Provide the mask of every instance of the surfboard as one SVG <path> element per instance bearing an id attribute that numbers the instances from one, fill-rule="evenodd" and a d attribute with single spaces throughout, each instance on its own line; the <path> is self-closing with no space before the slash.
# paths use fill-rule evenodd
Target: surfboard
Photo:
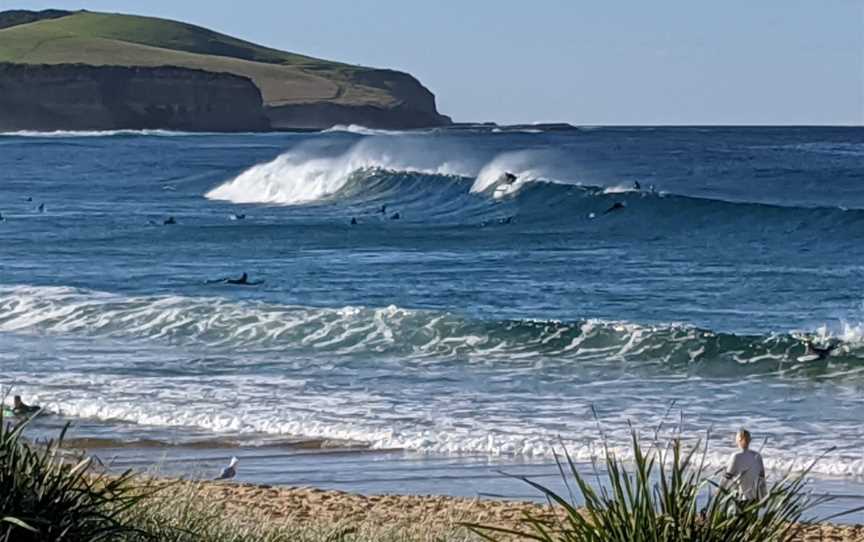
<path id="1" fill-rule="evenodd" d="M 816 354 L 806 354 L 808 355 L 804 355 L 797 357 L 797 361 L 802 362 L 808 362 L 815 361 L 820 359 L 820 356 Z"/>

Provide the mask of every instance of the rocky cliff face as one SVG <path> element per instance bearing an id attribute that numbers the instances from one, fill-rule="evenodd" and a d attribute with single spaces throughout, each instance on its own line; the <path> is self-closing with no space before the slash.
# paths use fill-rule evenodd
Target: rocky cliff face
<path id="1" fill-rule="evenodd" d="M 165 129 L 191 131 L 261 131 L 269 128 L 259 89 L 247 78 L 235 75 L 174 67 L 129 67 L 68 64 L 44 65 L 0 63 L 0 131 L 33 130 L 64 130 Z"/>

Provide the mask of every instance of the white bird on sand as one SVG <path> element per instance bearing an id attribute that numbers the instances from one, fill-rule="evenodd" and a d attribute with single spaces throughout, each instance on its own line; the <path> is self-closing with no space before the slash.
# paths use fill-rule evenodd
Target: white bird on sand
<path id="1" fill-rule="evenodd" d="M 218 477 L 215 478 L 215 480 L 224 480 L 233 478 L 236 474 L 236 466 L 239 461 L 236 457 L 232 457 L 230 461 L 229 466 L 223 469 Z"/>

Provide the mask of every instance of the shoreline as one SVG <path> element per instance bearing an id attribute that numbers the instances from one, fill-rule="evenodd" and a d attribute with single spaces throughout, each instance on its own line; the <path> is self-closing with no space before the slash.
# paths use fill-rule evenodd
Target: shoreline
<path id="1" fill-rule="evenodd" d="M 367 530 L 379 527 L 390 532 L 397 530 L 420 535 L 434 534 L 422 531 L 423 526 L 438 529 L 434 536 L 445 536 L 445 540 L 480 539 L 478 535 L 473 535 L 460 523 L 465 522 L 508 528 L 520 528 L 519 519 L 527 513 L 537 517 L 550 517 L 555 513 L 549 506 L 526 501 L 427 495 L 384 494 L 370 495 L 311 487 L 278 486 L 259 484 L 157 478 L 146 479 L 157 486 L 166 489 L 165 495 L 194 494 L 221 515 L 227 515 L 237 522 L 266 522 L 274 527 L 311 527 Z M 864 525 L 845 525 L 826 523 L 803 525 L 803 530 L 794 540 L 806 541 L 825 540 L 848 542 L 864 541 Z"/>

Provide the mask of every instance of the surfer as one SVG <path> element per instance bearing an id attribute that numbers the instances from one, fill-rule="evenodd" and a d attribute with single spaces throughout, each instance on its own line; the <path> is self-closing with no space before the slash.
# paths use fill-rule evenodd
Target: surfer
<path id="1" fill-rule="evenodd" d="M 23 402 L 20 396 L 16 395 L 13 399 L 13 406 L 12 410 L 13 414 L 20 416 L 23 415 L 30 415 L 35 413 L 42 409 L 41 407 L 34 405 L 28 405 Z"/>
<path id="2" fill-rule="evenodd" d="M 379 210 L 380 215 L 381 214 L 385 214 L 386 215 L 387 210 L 387 206 L 386 204 L 382 204 Z"/>
<path id="3" fill-rule="evenodd" d="M 505 172 L 503 175 L 502 182 L 503 182 L 507 184 L 513 184 L 518 178 L 516 175 L 510 172 Z"/>
<path id="4" fill-rule="evenodd" d="M 173 216 L 169 216 L 167 219 L 163 220 L 163 225 L 173 225 L 177 223 L 174 217 Z"/>
<path id="5" fill-rule="evenodd" d="M 228 284 L 245 285 L 249 284 L 247 272 L 243 272 L 241 276 L 237 279 L 226 278 L 224 282 Z"/>
<path id="6" fill-rule="evenodd" d="M 626 204 L 622 202 L 615 202 L 612 206 L 607 209 L 603 214 L 605 215 L 613 212 L 623 210 L 626 206 Z"/>
<path id="7" fill-rule="evenodd" d="M 499 219 L 499 224 L 511 224 L 514 218 L 512 215 L 504 218 Z"/>
<path id="8" fill-rule="evenodd" d="M 250 286 L 263 284 L 265 280 L 249 281 L 247 272 L 243 272 L 241 276 L 237 278 L 226 277 L 221 279 L 209 280 L 205 281 L 205 284 L 216 284 L 218 283 L 236 285 L 248 285 Z"/>
<path id="9" fill-rule="evenodd" d="M 230 215 L 230 217 L 231 220 L 242 220 L 246 218 L 246 215 L 244 214 L 234 214 Z"/>
<path id="10" fill-rule="evenodd" d="M 398 212 L 394 212 L 390 217 L 391 220 L 397 220 L 401 219 L 401 214 Z"/>
<path id="11" fill-rule="evenodd" d="M 45 211 L 45 204 L 41 202 L 37 208 L 37 211 L 40 213 L 44 213 Z"/>
<path id="12" fill-rule="evenodd" d="M 808 337 L 803 340 L 805 348 L 805 356 L 813 355 L 817 356 L 819 360 L 824 360 L 840 347 L 839 342 L 829 343 L 821 346 L 814 344 L 814 338 Z"/>
<path id="13" fill-rule="evenodd" d="M 641 190 L 641 186 L 639 182 L 638 181 L 634 181 L 634 185 L 633 185 L 635 190 L 639 191 Z"/>
<path id="14" fill-rule="evenodd" d="M 358 225 L 358 221 L 357 221 L 356 217 L 352 217 L 351 220 L 350 224 L 353 225 Z"/>

